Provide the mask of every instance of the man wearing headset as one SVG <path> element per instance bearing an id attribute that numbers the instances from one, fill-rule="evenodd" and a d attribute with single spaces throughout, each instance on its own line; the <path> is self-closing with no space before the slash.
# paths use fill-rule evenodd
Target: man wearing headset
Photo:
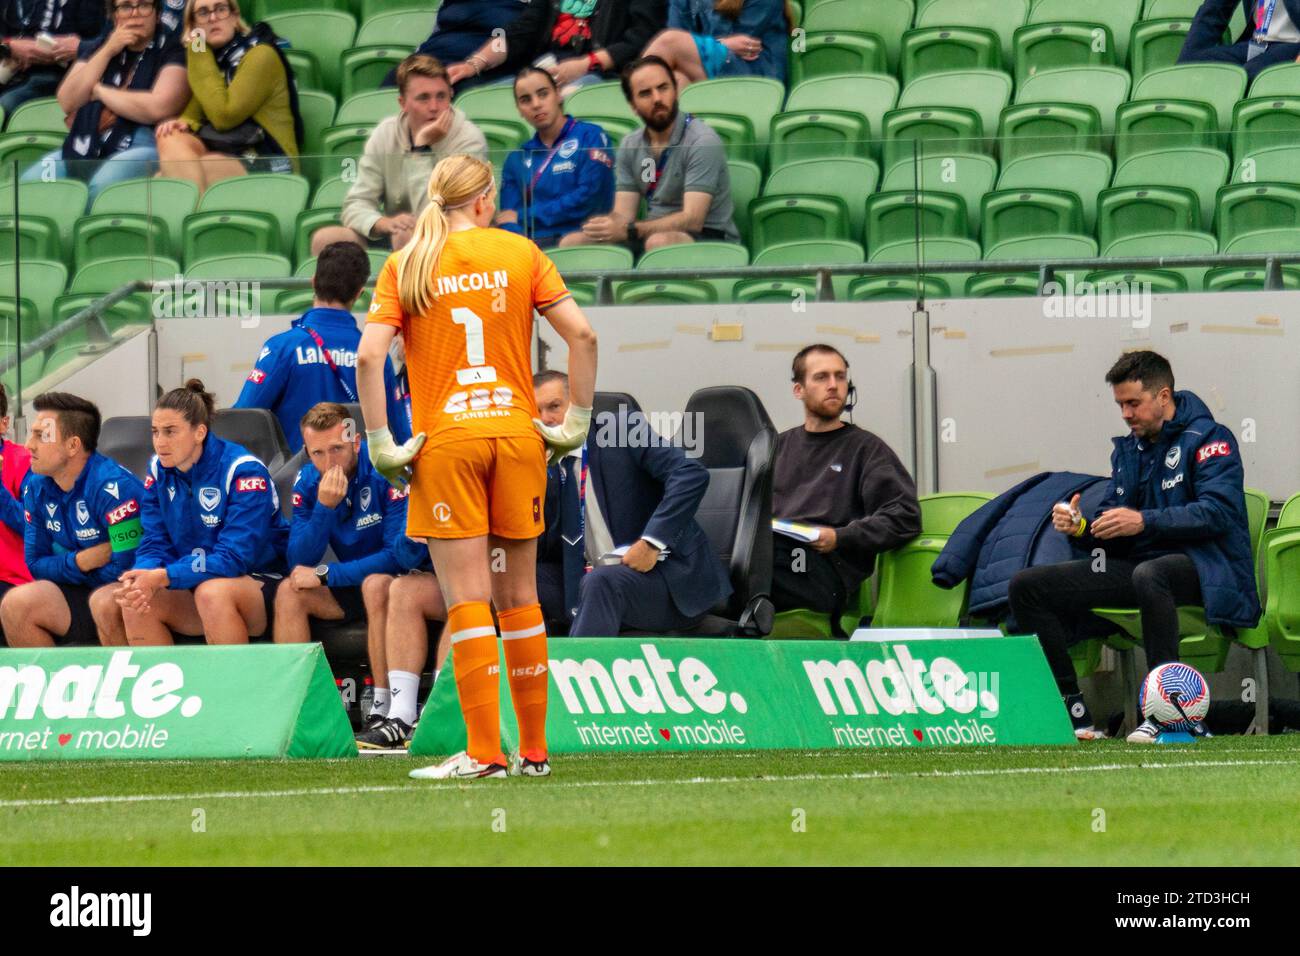
<path id="1" fill-rule="evenodd" d="M 903 544 L 921 532 L 920 510 L 912 477 L 883 439 L 840 418 L 853 407 L 853 389 L 845 357 L 831 345 L 813 343 L 797 352 L 792 364 L 793 395 L 804 404 L 805 423 L 782 433 L 776 442 L 773 518 L 815 527 L 819 537 L 811 543 L 775 532 L 772 597 L 777 611 L 804 608 L 829 614 L 835 636 L 844 637 L 839 619 L 849 598 L 872 572 L 877 553 Z"/>

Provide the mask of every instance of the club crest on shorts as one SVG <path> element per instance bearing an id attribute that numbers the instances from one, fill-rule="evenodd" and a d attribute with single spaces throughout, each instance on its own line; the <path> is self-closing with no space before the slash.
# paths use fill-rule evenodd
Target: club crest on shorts
<path id="1" fill-rule="evenodd" d="M 445 523 L 449 521 L 452 513 L 450 507 L 444 502 L 438 502 L 433 507 L 432 512 L 435 519 L 441 523 Z"/>
<path id="2" fill-rule="evenodd" d="M 220 504 L 221 494 L 218 488 L 210 486 L 201 487 L 198 494 L 199 503 L 205 511 L 213 511 Z"/>

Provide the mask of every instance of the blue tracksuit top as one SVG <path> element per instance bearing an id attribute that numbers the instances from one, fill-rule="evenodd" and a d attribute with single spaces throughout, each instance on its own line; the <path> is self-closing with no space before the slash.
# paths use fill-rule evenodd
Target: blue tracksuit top
<path id="1" fill-rule="evenodd" d="M 290 329 L 267 340 L 235 403 L 234 408 L 267 408 L 279 419 L 291 452 L 296 453 L 303 445 L 299 422 L 311 407 L 320 402 L 356 403 L 356 351 L 362 334 L 352 314 L 341 309 L 313 308 L 292 322 Z M 388 424 L 395 441 L 404 443 L 411 435 L 409 417 L 397 385 L 391 361 L 386 358 L 384 372 L 388 411 Z M 328 364 L 307 328 L 315 329 L 335 363 L 337 373 Z"/>
<path id="2" fill-rule="evenodd" d="M 600 126 L 566 117 L 566 125 L 554 145 L 554 154 L 536 135 L 510 154 L 503 168 L 499 208 L 516 210 L 520 222 L 500 227 L 510 231 L 541 239 L 579 230 L 588 217 L 607 213 L 613 206 L 615 186 L 612 147 L 608 136 Z"/>
<path id="3" fill-rule="evenodd" d="M 322 506 L 317 499 L 322 473 L 309 461 L 298 471 L 293 488 L 293 517 L 291 522 L 287 557 L 289 566 L 318 566 L 328 546 L 339 560 L 328 565 L 328 586 L 358 586 L 370 574 L 398 574 L 418 566 L 428 556 L 425 548 L 412 549 L 409 542 L 404 544 L 407 512 L 407 492 L 395 490 L 373 467 L 364 441 L 358 455 L 356 472 L 349 480 L 346 496 L 333 508 Z"/>
<path id="4" fill-rule="evenodd" d="M 266 466 L 246 449 L 208 433 L 201 456 L 187 473 L 160 464 L 156 455 L 151 459 L 145 483 L 143 514 L 144 539 L 136 555 L 135 568 L 147 569 L 166 567 L 170 589 L 192 589 L 208 579 L 240 577 L 255 572 L 278 574 L 284 571 L 283 555 L 289 528 L 282 514 L 276 490 Z"/>
<path id="5" fill-rule="evenodd" d="M 144 487 L 138 478 L 114 461 L 96 452 L 90 456 L 71 490 L 63 492 L 51 477 L 29 473 L 24 488 L 25 529 L 24 534 L 25 561 L 34 579 L 95 588 L 116 581 L 123 571 L 131 568 L 142 538 L 141 516 Z M 110 543 L 113 552 L 109 563 L 85 574 L 76 564 L 76 553 L 104 543 Z"/>

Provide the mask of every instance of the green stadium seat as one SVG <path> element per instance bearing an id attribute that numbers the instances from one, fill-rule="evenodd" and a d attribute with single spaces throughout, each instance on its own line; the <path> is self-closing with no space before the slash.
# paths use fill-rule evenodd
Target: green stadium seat
<path id="1" fill-rule="evenodd" d="M 0 181 L 14 178 L 15 168 L 19 175 L 28 166 L 36 162 L 52 151 L 62 147 L 67 134 L 44 131 L 27 131 L 0 135 Z"/>
<path id="2" fill-rule="evenodd" d="M 1079 234 L 1084 232 L 1082 203 L 1075 192 L 1052 189 L 1011 189 L 991 192 L 982 200 L 982 240 L 986 249 L 1006 240 L 1060 234 Z"/>
<path id="3" fill-rule="evenodd" d="M 564 102 L 566 112 L 578 118 L 594 122 L 599 118 L 618 118 L 632 124 L 634 128 L 641 126 L 641 122 L 632 109 L 624 96 L 619 82 L 603 82 L 582 87 L 569 95 Z"/>
<path id="4" fill-rule="evenodd" d="M 60 180 L 31 182 L 18 185 L 18 213 L 21 219 L 34 215 L 50 220 L 64 237 L 70 237 L 75 223 L 86 209 L 88 192 L 87 184 L 77 179 L 68 178 Z M 0 185 L 0 215 L 12 216 L 14 209 L 14 184 Z M 53 256 L 38 258 L 67 258 L 56 252 Z M 56 250 L 63 248 L 56 234 Z"/>
<path id="5" fill-rule="evenodd" d="M 718 135 L 724 145 L 726 158 L 756 162 L 762 160 L 763 144 L 759 142 L 749 119 L 744 116 L 722 113 L 697 112 L 693 114 L 697 120 L 704 122 Z"/>
<path id="6" fill-rule="evenodd" d="M 256 282 L 261 279 L 286 278 L 292 275 L 292 265 L 286 257 L 275 254 L 240 254 L 208 258 L 188 268 L 185 278 L 206 281 L 219 281 Z M 218 293 L 224 300 L 223 314 L 257 315 L 276 310 L 269 308 L 263 310 L 263 303 L 270 306 L 280 293 L 275 290 L 255 288 L 246 290 L 235 288 L 226 293 Z M 241 299 L 242 311 L 237 310 L 231 299 Z"/>
<path id="7" fill-rule="evenodd" d="M 321 90 L 323 86 L 322 72 L 319 63 L 314 54 L 306 50 L 291 48 L 282 50 L 294 75 L 296 86 L 299 92 L 307 90 Z"/>
<path id="8" fill-rule="evenodd" d="M 20 365 L 11 369 L 0 376 L 0 380 L 10 397 L 10 402 L 15 402 L 20 398 L 27 402 L 37 392 L 33 387 L 43 377 L 45 364 L 45 355 L 39 353 L 22 361 Z"/>
<path id="9" fill-rule="evenodd" d="M 1017 29 L 1013 38 L 1015 79 L 1018 87 L 1024 84 L 1029 78 L 1059 69 L 1092 66 L 1112 66 L 1116 63 L 1113 42 L 1106 28 L 1093 23 L 1075 22 L 1031 24 Z M 1105 37 L 1099 42 L 1096 33 L 1100 29 Z"/>
<path id="10" fill-rule="evenodd" d="M 972 298 L 984 298 L 1034 296 L 1039 295 L 1039 284 L 1038 275 L 1031 273 L 983 273 L 970 276 L 965 285 L 965 296 Z"/>
<path id="11" fill-rule="evenodd" d="M 1096 108 L 1090 105 L 1063 103 L 1027 103 L 1007 107 L 1001 115 L 998 135 L 1000 151 L 1003 162 L 1029 155 L 1069 151 L 1094 150 L 1100 148 L 1101 120 Z"/>
<path id="12" fill-rule="evenodd" d="M 293 277 L 304 278 L 309 278 L 314 276 L 316 264 L 316 257 L 311 257 L 306 259 L 299 261 L 293 272 Z"/>
<path id="13" fill-rule="evenodd" d="M 1024 259 L 1049 262 L 1055 260 L 1097 258 L 1097 243 L 1091 236 L 1075 234 L 1059 234 L 1016 238 L 1004 240 L 991 246 L 985 243 L 985 259 L 992 261 L 1003 261 Z M 1063 281 L 1059 274 L 1058 281 Z"/>
<path id="14" fill-rule="evenodd" d="M 397 95 L 394 87 L 361 92 L 345 99 L 339 107 L 333 123 L 337 126 L 365 124 L 373 125 L 398 112 Z M 468 99 L 476 90 L 472 90 L 463 95 L 463 99 Z M 508 119 L 518 120 L 518 113 Z"/>
<path id="15" fill-rule="evenodd" d="M 29 301 L 37 309 L 36 322 L 47 326 L 52 324 L 55 300 L 63 292 L 68 280 L 68 270 L 62 261 L 29 259 L 19 261 L 19 283 L 22 299 Z M 11 262 L 0 266 L 6 276 L 6 283 L 13 278 L 13 266 Z"/>
<path id="16" fill-rule="evenodd" d="M 1218 190 L 1227 181 L 1230 164 L 1227 155 L 1217 149 L 1185 148 L 1140 154 L 1118 164 L 1112 185 L 1116 187 L 1127 186 L 1173 186 L 1190 188 L 1198 195 L 1200 206 L 1199 222 L 1208 229 L 1213 222 Z"/>
<path id="17" fill-rule="evenodd" d="M 1003 62 L 1010 65 L 1013 61 L 1013 33 L 1028 20 L 1030 6 L 1029 0 L 933 0 L 917 10 L 916 23 L 917 28 L 932 27 L 978 27 L 992 30 L 999 38 Z"/>
<path id="18" fill-rule="evenodd" d="M 326 171 L 333 174 L 346 167 L 346 161 L 355 160 L 362 155 L 365 145 L 374 129 L 373 124 L 351 124 L 333 126 L 324 131 L 322 135 L 321 150 L 322 156 L 317 162 L 323 176 Z"/>
<path id="19" fill-rule="evenodd" d="M 638 270 L 649 270 L 707 268 L 743 268 L 749 264 L 749 251 L 744 245 L 732 243 L 706 241 L 702 242 L 661 247 L 645 252 L 636 266 Z M 717 292 L 715 301 L 726 301 L 730 298 L 736 279 L 725 278 L 700 280 L 710 284 Z"/>
<path id="20" fill-rule="evenodd" d="M 757 251 L 772 245 L 804 239 L 851 239 L 849 210 L 844 200 L 836 195 L 793 195 L 765 196 L 751 202 L 749 214 L 750 224 L 751 246 Z"/>
<path id="21" fill-rule="evenodd" d="M 787 8 L 790 12 L 794 26 L 797 27 L 802 24 L 803 6 L 800 0 L 787 0 Z M 817 2 L 815 0 L 809 0 L 809 4 Z"/>
<path id="22" fill-rule="evenodd" d="M 1195 91 L 1196 99 L 1205 101 L 1215 108 L 1217 129 L 1227 131 L 1230 127 L 1234 105 L 1245 95 L 1247 79 L 1245 69 L 1234 64 L 1216 63 L 1190 63 L 1150 71 L 1133 83 L 1132 100 L 1175 99 L 1185 96 L 1190 91 Z"/>
<path id="23" fill-rule="evenodd" d="M 962 197 L 944 192 L 903 190 L 894 192 L 879 192 L 868 198 L 866 206 L 866 233 L 867 247 L 871 250 L 901 242 L 915 242 L 919 236 L 924 238 L 939 237 L 965 238 L 970 236 L 966 205 Z"/>
<path id="24" fill-rule="evenodd" d="M 919 172 L 910 161 L 901 161 L 888 171 L 880 187 L 882 191 L 919 189 L 960 195 L 964 199 L 968 223 L 978 234 L 980 201 L 984 194 L 995 188 L 998 172 L 998 164 L 992 157 L 981 154 L 955 154 L 949 157 L 929 156 L 921 160 Z"/>
<path id="25" fill-rule="evenodd" d="M 1247 267 L 1229 266 L 1215 268 L 1207 271 L 1204 280 L 1204 292 L 1212 292 L 1265 291 L 1267 275 L 1263 267 Z M 1300 270 L 1283 266 L 1282 271 L 1282 288 L 1286 290 L 1300 289 Z"/>
<path id="26" fill-rule="evenodd" d="M 1261 545 L 1266 592 L 1263 625 L 1268 631 L 1274 648 L 1291 672 L 1300 670 L 1300 589 L 1291 584 L 1299 579 L 1296 545 L 1300 542 L 1296 529 L 1300 524 L 1300 495 L 1293 495 L 1284 504 L 1275 527 L 1265 532 Z"/>
<path id="27" fill-rule="evenodd" d="M 421 43 L 432 30 L 432 19 L 441 1 L 435 2 L 428 0 L 359 0 L 359 19 L 362 24 L 379 15 L 397 10 L 420 10 L 431 20 L 427 31 L 418 38 Z M 354 0 L 353 6 L 358 5 Z"/>
<path id="28" fill-rule="evenodd" d="M 870 130 L 866 119 L 854 111 L 825 109 L 785 111 L 773 119 L 770 129 L 768 149 L 768 162 L 773 169 L 797 160 L 842 157 L 867 158 L 873 150 Z"/>
<path id="29" fill-rule="evenodd" d="M 1233 133 L 1232 149 L 1234 160 L 1239 164 L 1255 151 L 1275 146 L 1285 146 L 1300 142 L 1300 95 L 1266 98 L 1251 98 L 1238 102 L 1234 108 L 1232 127 Z"/>
<path id="30" fill-rule="evenodd" d="M 1204 0 L 1145 0 L 1142 16 L 1142 20 L 1150 20 L 1173 17 L 1184 18 L 1191 18 L 1199 9 Z"/>
<path id="31" fill-rule="evenodd" d="M 310 188 L 306 179 L 298 175 L 262 173 L 233 178 L 214 183 L 203 195 L 195 212 L 185 217 L 181 238 L 185 262 L 189 265 L 209 256 L 228 254 L 233 248 L 248 252 L 288 252 L 294 248 L 293 228 L 298 214 L 305 208 Z"/>
<path id="32" fill-rule="evenodd" d="M 166 226 L 168 241 L 166 246 L 158 250 L 172 258 L 178 258 L 184 218 L 198 206 L 199 189 L 191 180 L 153 177 L 130 180 L 110 185 L 99 193 L 90 211 L 92 216 L 111 215 L 140 215 L 160 221 Z M 131 254 L 128 250 L 118 254 Z"/>
<path id="33" fill-rule="evenodd" d="M 339 10 L 315 9 L 272 14 L 264 19 L 277 35 L 286 38 L 292 46 L 308 51 L 315 56 L 321 70 L 321 81 L 326 91 L 337 93 L 340 87 L 340 67 L 344 52 L 352 46 L 356 32 L 356 22 L 350 13 Z"/>
<path id="34" fill-rule="evenodd" d="M 718 293 L 715 287 L 705 280 L 672 279 L 663 281 L 651 280 L 622 282 L 617 284 L 614 295 L 615 305 L 687 305 L 710 304 L 718 301 Z"/>
<path id="35" fill-rule="evenodd" d="M 508 154 L 518 148 L 535 133 L 528 125 L 521 121 L 481 120 L 475 124 L 484 135 L 489 151 L 489 160 L 496 165 L 503 165 Z"/>
<path id="36" fill-rule="evenodd" d="M 580 272 L 608 272 L 630 270 L 634 265 L 634 256 L 630 250 L 621 246 L 588 245 L 586 246 L 558 247 L 544 250 L 561 274 Z M 580 305 L 585 298 L 588 304 L 595 304 L 596 281 L 570 282 L 566 278 L 566 284 Z"/>
<path id="37" fill-rule="evenodd" d="M 897 163 L 919 156 L 949 155 L 955 152 L 982 152 L 984 147 L 982 122 L 977 112 L 959 107 L 914 107 L 890 111 L 884 118 L 882 156 L 884 169 L 892 169 Z"/>
<path id="38" fill-rule="evenodd" d="M 0 275 L 4 275 L 9 263 L 16 259 L 64 260 L 60 236 L 62 232 L 52 218 L 25 213 L 18 218 L 0 213 L 0 263 L 7 264 L 0 268 Z"/>
<path id="39" fill-rule="evenodd" d="M 950 272 L 932 273 L 925 270 L 925 264 L 939 262 L 974 262 L 983 258 L 981 247 L 977 241 L 963 237 L 936 237 L 927 235 L 921 243 L 911 239 L 875 247 L 870 250 L 869 262 L 874 263 L 908 262 L 917 264 L 920 278 L 937 277 L 946 283 L 951 291 L 960 295 L 970 274 Z M 911 280 L 917 276 L 908 276 Z"/>
<path id="40" fill-rule="evenodd" d="M 250 23 L 271 16 L 291 12 L 326 10 L 348 11 L 352 8 L 348 0 L 254 0 L 245 14 L 251 14 Z"/>
<path id="41" fill-rule="evenodd" d="M 759 195 L 762 179 L 762 174 L 758 166 L 750 161 L 728 160 L 728 166 L 731 192 L 733 204 L 733 217 L 735 224 L 743 239 L 748 239 L 749 233 L 748 211 L 750 202 Z"/>
<path id="42" fill-rule="evenodd" d="M 1103 135 L 1114 132 L 1114 117 L 1119 105 L 1127 100 L 1130 88 L 1130 79 L 1127 71 L 1113 66 L 1085 66 L 1055 69 L 1033 76 L 1017 85 L 1016 104 L 1039 103 L 1071 103 L 1089 105 L 1096 109 L 1101 121 Z"/>
<path id="43" fill-rule="evenodd" d="M 17 346 L 19 342 L 26 343 L 48 330 L 53 324 L 47 320 L 42 320 L 37 307 L 29 297 L 16 298 L 10 295 L 0 296 L 0 346 L 7 351 Z M 12 270 L 12 262 L 4 263 L 4 268 Z"/>
<path id="44" fill-rule="evenodd" d="M 1217 201 L 1216 225 L 1221 247 L 1226 247 L 1234 238 L 1249 232 L 1300 227 L 1300 186 L 1266 183 L 1229 184 L 1220 189 Z"/>
<path id="45" fill-rule="evenodd" d="M 805 80 L 792 88 L 785 106 L 786 112 L 805 110 L 849 110 L 865 118 L 871 135 L 878 135 L 882 127 L 884 114 L 896 106 L 900 90 L 899 81 L 892 76 L 877 75 L 820 77 Z"/>
<path id="46" fill-rule="evenodd" d="M 143 256 L 160 255 L 173 259 L 179 247 L 179 233 L 173 240 L 166 221 L 160 216 L 123 212 L 87 216 L 78 221 L 73 232 L 74 261 L 78 268 L 95 260 L 127 256 Z"/>
<path id="47" fill-rule="evenodd" d="M 64 110 L 59 105 L 56 97 L 48 96 L 29 100 L 19 105 L 9 117 L 6 132 L 12 133 L 23 132 L 48 132 L 57 133 L 64 138 L 67 133 Z"/>
<path id="48" fill-rule="evenodd" d="M 112 291 L 132 281 L 172 281 L 182 270 L 176 260 L 160 256 L 124 256 L 111 259 L 101 259 L 78 268 L 68 287 L 69 293 L 92 293 L 101 295 Z"/>
<path id="49" fill-rule="evenodd" d="M 1119 238 L 1111 241 L 1101 252 L 1104 257 L 1114 259 L 1129 258 L 1196 256 L 1213 256 L 1219 252 L 1218 242 L 1215 236 L 1206 232 L 1161 233 L 1149 231 L 1145 233 Z M 1182 275 L 1190 291 L 1198 291 L 1204 286 L 1207 267 L 1176 268 L 1166 266 L 1166 270 Z"/>
<path id="50" fill-rule="evenodd" d="M 311 208 L 340 208 L 353 183 L 341 176 L 336 176 L 325 180 L 316 187 L 311 200 Z"/>
<path id="51" fill-rule="evenodd" d="M 148 295 L 136 295 L 120 301 L 101 313 L 102 320 L 108 332 L 113 333 L 119 329 L 129 326 L 149 326 L 153 321 L 152 303 Z M 60 323 L 93 305 L 103 294 L 71 293 L 58 296 L 54 303 L 53 325 Z"/>
<path id="52" fill-rule="evenodd" d="M 753 279 L 737 282 L 734 288 L 732 299 L 738 304 L 755 304 L 772 303 L 789 304 L 797 297 L 801 297 L 805 301 L 811 301 L 815 298 L 816 290 L 815 282 L 807 279 Z"/>
<path id="53" fill-rule="evenodd" d="M 998 185 L 999 190 L 1020 190 L 1053 189 L 1064 182 L 1079 197 L 1083 212 L 1083 232 L 1090 233 L 1095 229 L 1097 195 L 1110 184 L 1114 168 L 1109 156 L 1096 152 L 1077 152 L 1027 156 L 1003 165 Z"/>
<path id="54" fill-rule="evenodd" d="M 1142 5 L 1141 0 L 1089 0 L 1085 5 L 1073 0 L 1036 0 L 1028 22 L 1045 24 L 1076 20 L 1085 20 L 1104 26 L 1115 43 L 1114 62 L 1124 66 L 1128 61 L 1128 40 L 1134 23 L 1140 19 Z"/>
<path id="55" fill-rule="evenodd" d="M 520 123 L 521 119 L 514 96 L 513 86 L 509 84 L 490 84 L 470 89 L 456 97 L 455 103 L 472 121 L 487 120 L 501 120 Z"/>
<path id="56" fill-rule="evenodd" d="M 300 212 L 296 218 L 294 229 L 293 261 L 300 262 L 312 258 L 310 250 L 313 233 L 320 228 L 339 225 L 341 218 L 341 207 L 314 206 Z"/>
<path id="57" fill-rule="evenodd" d="M 340 65 L 340 94 L 345 100 L 359 92 L 378 88 L 384 79 L 412 50 L 406 46 L 376 44 L 352 47 L 344 53 Z"/>
<path id="58" fill-rule="evenodd" d="M 897 72 L 902 35 L 912 24 L 914 17 L 914 0 L 872 0 L 868 7 L 859 0 L 820 0 L 804 11 L 803 27 L 807 32 L 858 31 L 876 34 L 885 43 L 889 72 Z"/>
<path id="59" fill-rule="evenodd" d="M 1278 64 L 1262 70 L 1250 85 L 1249 96 L 1255 98 L 1294 96 L 1300 95 L 1300 64 L 1292 62 Z"/>
<path id="60" fill-rule="evenodd" d="M 775 80 L 764 77 L 725 77 L 691 84 L 681 92 L 680 107 L 683 112 L 744 117 L 755 132 L 769 130 L 774 117 L 781 111 L 786 93 L 784 85 Z M 760 157 L 764 152 L 763 143 L 755 143 Z"/>
<path id="61" fill-rule="evenodd" d="M 875 35 L 851 32 L 819 32 L 805 35 L 803 39 L 804 50 L 790 55 L 790 83 L 792 87 L 805 80 L 816 77 L 886 73 L 887 62 L 884 42 Z"/>
<path id="62" fill-rule="evenodd" d="M 1300 157 L 1295 146 L 1280 146 L 1258 150 L 1233 167 L 1232 183 L 1272 182 L 1300 184 Z"/>
<path id="63" fill-rule="evenodd" d="M 940 104 L 947 107 L 962 107 L 973 111 L 980 116 L 982 131 L 991 136 L 997 129 L 1001 112 L 1009 103 L 1012 91 L 1012 82 L 1009 75 L 1000 71 L 970 69 L 928 74 L 908 83 L 900 95 L 897 108 L 922 108 Z"/>
<path id="64" fill-rule="evenodd" d="M 1150 269 L 1133 271 L 1115 270 L 1107 270 L 1092 272 L 1086 276 L 1086 281 L 1095 285 L 1104 285 L 1112 287 L 1126 285 L 1131 288 L 1148 288 L 1154 294 L 1179 293 L 1189 291 L 1188 279 L 1175 270 L 1162 270 Z"/>
<path id="65" fill-rule="evenodd" d="M 336 108 L 335 98 L 325 91 L 300 89 L 298 93 L 299 109 L 302 116 L 304 128 L 304 141 L 300 161 L 303 173 L 314 183 L 328 176 L 338 175 L 340 171 L 335 163 L 333 169 L 324 158 L 323 136 L 325 131 L 333 125 Z"/>
<path id="66" fill-rule="evenodd" d="M 826 159 L 798 160 L 773 169 L 763 190 L 764 197 L 807 194 L 813 188 L 826 189 L 842 199 L 847 206 L 849 217 L 849 236 L 855 237 L 863 235 L 865 202 L 879 184 L 879 169 L 873 160 L 851 157 L 837 157 Z"/>
<path id="67" fill-rule="evenodd" d="M 769 246 L 755 255 L 752 264 L 758 266 L 829 265 L 861 263 L 865 260 L 862 247 L 858 242 L 846 240 L 805 240 Z M 851 277 L 847 276 L 831 277 L 836 299 L 841 300 L 845 298 Z"/>
<path id="68" fill-rule="evenodd" d="M 1000 70 L 1003 63 L 1000 38 L 991 30 L 975 27 L 933 27 L 910 30 L 903 36 L 901 56 L 901 75 L 905 85 L 924 75 L 940 72 L 970 70 Z"/>
<path id="69" fill-rule="evenodd" d="M 921 297 L 927 299 L 952 297 L 952 292 L 946 277 L 928 275 L 920 277 L 866 276 L 856 279 L 849 286 L 848 301 L 914 300 L 918 298 L 918 281 L 921 286 Z"/>
<path id="70" fill-rule="evenodd" d="M 1100 248 L 1105 249 L 1116 239 L 1148 232 L 1180 232 L 1198 230 L 1200 223 L 1200 201 L 1196 193 L 1187 188 L 1168 186 L 1124 186 L 1105 190 L 1097 197 L 1098 209 L 1097 234 Z"/>
<path id="71" fill-rule="evenodd" d="M 1162 99 L 1158 100 L 1136 100 L 1120 105 L 1116 115 L 1115 151 L 1119 162 L 1143 152 L 1162 152 L 1169 149 L 1205 147 L 1214 149 L 1219 141 L 1216 112 L 1209 103 L 1195 100 Z"/>
<path id="72" fill-rule="evenodd" d="M 1281 228 L 1255 231 L 1239 235 L 1224 243 L 1221 250 L 1223 254 L 1276 253 L 1289 253 L 1300 252 L 1300 228 Z"/>
<path id="73" fill-rule="evenodd" d="M 1191 18 L 1173 18 L 1136 23 L 1133 28 L 1130 40 L 1130 71 L 1135 80 L 1153 70 L 1176 65 L 1191 24 Z"/>
<path id="74" fill-rule="evenodd" d="M 380 13 L 363 20 L 354 40 L 354 46 L 381 45 L 402 48 L 409 54 L 433 32 L 435 13 L 426 6 L 422 9 L 416 8 Z"/>

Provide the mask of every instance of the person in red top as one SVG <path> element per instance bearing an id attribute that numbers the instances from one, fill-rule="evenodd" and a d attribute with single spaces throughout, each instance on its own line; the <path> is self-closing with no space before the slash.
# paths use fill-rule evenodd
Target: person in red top
<path id="1" fill-rule="evenodd" d="M 12 442 L 7 437 L 11 426 L 6 389 L 0 385 L 0 600 L 11 588 L 33 581 L 24 559 L 24 538 L 25 518 L 22 503 L 22 487 L 30 469 L 31 454 L 23 445 Z"/>

